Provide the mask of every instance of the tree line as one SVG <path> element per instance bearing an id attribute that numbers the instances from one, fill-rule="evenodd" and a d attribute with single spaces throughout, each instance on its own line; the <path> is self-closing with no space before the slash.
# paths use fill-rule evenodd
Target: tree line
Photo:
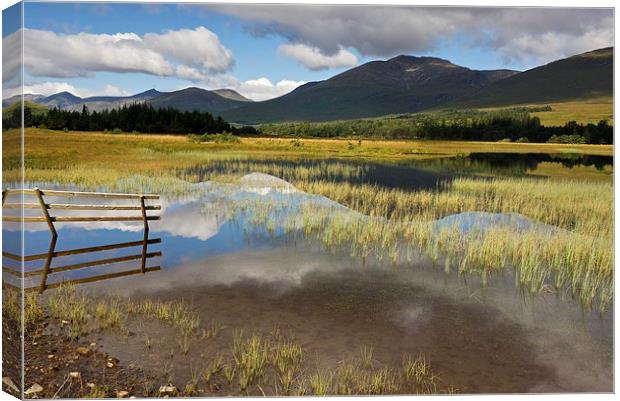
<path id="1" fill-rule="evenodd" d="M 371 119 L 324 122 L 312 122 L 265 124 L 259 127 L 261 132 L 266 135 L 296 137 L 314 137 L 325 138 L 338 137 L 390 139 L 430 139 L 449 140 L 536 142 L 608 144 L 613 143 L 613 127 L 603 120 L 595 124 L 581 124 L 571 121 L 562 126 L 543 126 L 539 117 L 530 115 L 527 107 L 489 112 L 471 111 L 450 111 L 433 114 L 419 114 Z"/>
<path id="2" fill-rule="evenodd" d="M 24 107 L 24 126 L 29 127 L 36 127 L 57 130 L 131 132 L 152 133 L 187 134 L 211 134 L 227 132 L 241 134 L 255 134 L 256 130 L 251 127 L 234 127 L 219 116 L 215 117 L 211 113 L 195 111 L 182 111 L 172 108 L 155 108 L 150 105 L 142 103 L 127 105 L 120 108 L 100 111 L 91 111 L 84 105 L 81 111 L 72 111 L 53 108 L 45 112 L 34 112 L 28 106 Z M 21 126 L 21 108 L 15 108 L 9 115 L 3 117 L 3 127 L 8 128 L 17 128 Z"/>
<path id="3" fill-rule="evenodd" d="M 493 141 L 613 144 L 613 127 L 604 119 L 595 124 L 580 124 L 572 120 L 561 126 L 544 126 L 538 117 L 530 115 L 530 108 L 516 108 L 488 112 L 472 110 L 450 110 L 436 113 L 403 115 L 393 117 L 325 122 L 311 122 L 264 124 L 258 127 L 247 126 L 237 127 L 207 112 L 191 111 L 182 111 L 172 108 L 155 108 L 148 104 L 138 103 L 115 109 L 91 112 L 85 105 L 81 111 L 71 111 L 54 108 L 43 112 L 31 110 L 27 105 L 24 109 L 24 125 L 57 130 L 97 131 L 181 134 L 206 135 L 224 133 L 243 135 L 261 135 L 300 138 L 333 138 L 338 137 L 392 139 L 428 139 L 482 141 Z M 20 108 L 15 108 L 3 118 L 4 128 L 16 128 L 20 126 L 21 118 Z"/>

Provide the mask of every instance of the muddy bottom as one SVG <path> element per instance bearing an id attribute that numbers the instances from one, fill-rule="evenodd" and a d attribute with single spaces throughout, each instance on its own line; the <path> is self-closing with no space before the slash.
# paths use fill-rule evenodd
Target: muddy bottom
<path id="1" fill-rule="evenodd" d="M 116 335 L 103 335 L 102 342 L 109 353 L 123 356 L 126 363 L 138 363 L 146 368 L 161 369 L 164 362 L 166 373 L 179 382 L 189 381 L 192 366 L 226 348 L 234 330 L 268 333 L 277 329 L 295 338 L 316 366 L 328 368 L 359 355 L 361 347 L 372 346 L 376 359 L 389 366 L 401 366 L 403 354 L 426 355 L 443 381 L 462 393 L 593 392 L 609 392 L 613 390 L 613 338 L 610 313 L 604 316 L 583 312 L 571 301 L 550 294 L 532 299 L 520 298 L 509 275 L 494 278 L 495 286 L 486 288 L 428 267 L 375 267 L 354 265 L 347 257 L 329 256 L 317 250 L 282 248 L 225 255 L 160 273 L 156 277 L 129 279 L 107 290 L 137 299 L 186 300 L 198 310 L 203 322 L 216 322 L 223 327 L 218 340 L 207 346 L 197 344 L 187 356 L 181 355 L 172 332 L 144 330 L 156 342 L 146 351 L 144 333 L 129 341 Z"/>

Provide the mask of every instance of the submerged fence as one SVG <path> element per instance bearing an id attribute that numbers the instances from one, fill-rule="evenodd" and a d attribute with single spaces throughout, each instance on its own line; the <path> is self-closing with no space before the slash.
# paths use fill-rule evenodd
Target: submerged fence
<path id="1" fill-rule="evenodd" d="M 78 284 L 160 270 L 159 266 L 147 266 L 148 259 L 162 256 L 162 252 L 148 252 L 148 245 L 161 243 L 161 238 L 149 239 L 149 221 L 159 220 L 160 216 L 147 213 L 161 211 L 161 204 L 147 204 L 147 201 L 159 200 L 159 195 L 147 194 L 132 194 L 44 190 L 36 188 L 32 189 L 5 189 L 2 194 L 2 209 L 18 209 L 22 210 L 41 209 L 42 216 L 3 216 L 3 221 L 21 223 L 47 223 L 51 235 L 51 239 L 48 252 L 21 256 L 3 250 L 3 257 L 22 263 L 37 260 L 46 260 L 43 266 L 28 271 L 13 267 L 3 265 L 3 272 L 25 279 L 41 276 L 41 285 L 24 288 L 25 291 L 32 291 L 37 289 L 41 292 L 47 289 L 57 287 L 65 283 Z M 120 222 L 143 222 L 143 240 L 56 251 L 58 236 L 55 223 Z M 78 278 L 73 280 L 48 283 L 51 274 L 126 262 L 140 259 L 140 268 Z M 52 267 L 52 260 L 73 255 L 81 255 L 141 246 L 141 253 L 120 256 L 99 258 Z M 124 204 L 104 204 L 100 202 L 80 203 L 47 203 L 46 197 L 81 199 L 123 199 L 138 200 L 140 205 Z M 118 216 L 110 214 L 94 216 L 72 215 L 55 215 L 59 211 L 140 211 L 139 215 Z M 20 202 L 7 203 L 7 199 L 15 194 L 20 195 Z M 34 197 L 36 202 L 27 203 L 22 200 L 27 196 Z"/>

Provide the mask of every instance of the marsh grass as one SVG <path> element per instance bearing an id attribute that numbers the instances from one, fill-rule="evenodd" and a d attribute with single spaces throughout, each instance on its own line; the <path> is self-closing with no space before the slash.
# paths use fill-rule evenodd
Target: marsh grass
<path id="1" fill-rule="evenodd" d="M 314 395 L 321 396 L 328 395 L 331 390 L 333 382 L 333 372 L 327 371 L 318 371 L 310 376 L 309 381 L 310 387 Z"/>
<path id="2" fill-rule="evenodd" d="M 289 339 L 279 338 L 272 347 L 271 354 L 271 361 L 276 369 L 280 384 L 284 395 L 289 395 L 293 384 L 299 378 L 304 357 L 303 348 Z"/>
<path id="3" fill-rule="evenodd" d="M 190 380 L 182 387 L 184 396 L 195 396 L 203 394 L 199 385 L 201 378 L 210 388 L 225 389 L 226 394 L 299 395 L 320 395 L 389 394 L 413 392 L 430 393 L 454 392 L 452 388 L 445 386 L 432 371 L 426 357 L 415 359 L 403 357 L 402 372 L 375 360 L 372 345 L 360 346 L 360 354 L 353 362 L 343 361 L 333 368 L 313 364 L 306 356 L 306 350 L 291 337 L 286 336 L 276 329 L 267 334 L 255 332 L 245 336 L 243 330 L 233 330 L 229 352 L 217 351 L 208 359 L 193 358 L 188 362 Z M 201 327 L 195 311 L 191 304 L 180 301 L 139 301 L 116 297 L 90 297 L 81 293 L 73 285 L 63 285 L 47 294 L 47 303 L 43 303 L 39 297 L 34 298 L 31 315 L 36 320 L 44 316 L 47 308 L 52 318 L 69 322 L 71 338 L 75 339 L 87 329 L 109 330 L 127 326 L 131 316 L 157 320 L 175 327 L 174 321 L 185 322 L 177 329 L 179 334 L 190 329 L 197 335 Z M 5 291 L 5 302 L 6 314 L 17 314 L 18 297 Z M 172 385 L 174 379 L 172 373 L 172 359 L 164 358 L 162 373 L 165 385 Z M 157 386 L 144 373 L 144 396 L 150 395 Z M 98 398 L 105 396 L 110 389 L 94 387 L 87 396 Z M 197 341 L 203 340 L 209 348 L 215 338 L 198 337 Z"/>
<path id="4" fill-rule="evenodd" d="M 238 380 L 241 391 L 246 392 L 251 385 L 258 384 L 265 374 L 265 370 L 269 359 L 269 345 L 257 334 L 252 334 L 249 338 L 245 338 L 242 331 L 236 331 L 233 336 L 233 342 L 231 350 L 236 366 Z"/>
<path id="5" fill-rule="evenodd" d="M 68 322 L 69 328 L 69 337 L 74 340 L 78 338 L 81 333 L 85 330 L 85 326 L 88 318 L 91 301 L 75 290 L 75 286 L 69 284 L 59 287 L 48 296 L 48 305 L 51 316 L 59 320 Z"/>
<path id="6" fill-rule="evenodd" d="M 232 199 L 226 195 L 233 187 L 224 187 L 221 200 L 213 199 L 220 217 L 242 220 L 246 231 L 263 229 L 272 236 L 278 232 L 294 236 L 301 232 L 305 238 L 319 241 L 328 252 L 344 251 L 364 262 L 369 258 L 395 265 L 401 263 L 412 264 L 423 256 L 447 272 L 478 275 L 485 286 L 494 274 L 511 268 L 516 271 L 519 285 L 532 295 L 540 294 L 548 286 L 577 299 L 588 309 L 597 307 L 603 312 L 613 297 L 613 254 L 612 250 L 613 214 L 611 185 L 606 183 L 516 178 L 484 179 L 460 178 L 444 183 L 439 191 L 410 191 L 323 181 L 308 181 L 300 186 L 308 192 L 320 194 L 363 214 L 357 214 L 337 205 L 327 205 L 309 197 L 294 200 L 285 195 L 275 199 L 258 199 L 254 198 Z M 472 210 L 504 214 L 506 222 L 482 226 L 475 223 L 466 233 L 455 223 L 438 226 L 436 221 L 446 216 Z M 524 216 L 543 224 L 520 227 L 518 215 Z M 204 213 L 213 213 L 213 208 L 205 208 Z"/>

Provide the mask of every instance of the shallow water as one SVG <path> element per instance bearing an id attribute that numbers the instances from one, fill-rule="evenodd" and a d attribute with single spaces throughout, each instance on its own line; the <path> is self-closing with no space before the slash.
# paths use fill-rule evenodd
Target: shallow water
<path id="1" fill-rule="evenodd" d="M 442 157 L 419 160 L 387 162 L 333 159 L 263 159 L 214 161 L 205 165 L 198 165 L 178 172 L 181 177 L 188 178 L 196 182 L 207 181 L 215 174 L 227 173 L 244 174 L 255 172 L 264 172 L 289 181 L 299 178 L 295 173 L 297 169 L 311 170 L 312 179 L 336 182 L 347 182 L 355 184 L 370 184 L 393 188 L 416 190 L 429 189 L 436 189 L 441 182 L 459 176 L 532 176 L 541 167 L 569 172 L 579 168 L 586 168 L 592 176 L 602 179 L 610 179 L 613 175 L 613 157 L 577 154 L 507 153 L 473 153 L 465 155 L 452 157 Z"/>
<path id="2" fill-rule="evenodd" d="M 149 265 L 162 266 L 160 271 L 86 284 L 79 287 L 89 292 L 165 300 L 186 299 L 198 309 L 204 322 L 215 320 L 229 327 L 268 332 L 277 327 L 292 334 L 319 366 L 331 366 L 358 353 L 361 346 L 371 345 L 381 362 L 398 366 L 404 353 L 428 355 L 434 368 L 443 380 L 465 393 L 496 392 L 608 392 L 613 390 L 613 347 L 612 310 L 602 315 L 583 311 L 576 301 L 554 294 L 524 296 L 515 285 L 514 273 L 510 271 L 491 277 L 487 286 L 482 286 L 477 278 L 464 278 L 445 273 L 423 258 L 394 265 L 371 258 L 364 263 L 340 251 L 326 252 L 320 245 L 296 232 L 284 232 L 283 219 L 276 216 L 273 229 L 250 223 L 252 216 L 266 200 L 287 205 L 285 209 L 276 209 L 276 213 L 295 214 L 303 203 L 321 204 L 357 218 L 367 218 L 321 197 L 297 192 L 284 182 L 255 175 L 241 181 L 241 185 L 196 184 L 192 193 L 176 199 L 162 198 L 161 221 L 151 223 L 150 238 L 161 238 L 161 243 L 148 246 L 150 251 L 161 251 L 163 255 L 150 261 Z M 96 223 L 79 226 L 59 223 L 56 251 L 143 239 L 141 223 Z M 155 368 L 161 364 L 160 356 L 146 352 L 137 343 L 104 336 L 101 340 L 110 354 L 123 356 L 124 361 Z M 442 219 L 451 223 L 459 222 L 465 231 L 475 218 L 486 224 L 512 224 L 522 230 L 538 223 L 516 216 L 485 214 L 463 214 Z M 49 283 L 138 268 L 139 260 L 54 274 Z M 29 224 L 27 228 L 25 254 L 47 253 L 50 236 L 45 224 Z M 52 267 L 88 260 L 140 253 L 140 247 L 102 252 L 100 256 L 80 255 L 52 259 Z M 188 361 L 177 360 L 173 370 L 178 377 L 188 377 Z M 226 206 L 245 199 L 247 208 L 232 215 L 225 214 Z M 168 330 L 156 332 L 163 347 L 175 344 Z M 27 263 L 26 271 L 42 267 L 40 261 Z M 10 236 L 5 237 L 5 249 L 15 248 Z M 27 281 L 29 285 L 38 286 L 38 277 Z"/>

